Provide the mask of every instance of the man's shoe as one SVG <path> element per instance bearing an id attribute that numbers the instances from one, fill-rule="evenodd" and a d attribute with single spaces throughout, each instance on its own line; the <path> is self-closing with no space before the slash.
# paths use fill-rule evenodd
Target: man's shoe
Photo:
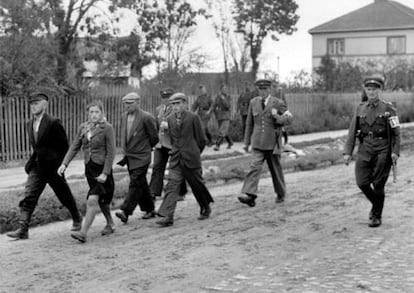
<path id="1" fill-rule="evenodd" d="M 371 227 L 379 227 L 382 223 L 381 224 L 381 219 L 377 218 L 378 217 L 373 216 L 371 221 L 370 222 L 368 226 Z"/>
<path id="2" fill-rule="evenodd" d="M 147 219 L 154 218 L 156 215 L 154 211 L 149 211 L 151 212 L 146 212 L 142 217 L 142 219 Z"/>
<path id="3" fill-rule="evenodd" d="M 102 237 L 103 236 L 108 235 L 114 233 L 114 228 L 112 226 L 108 225 L 107 224 L 101 232 Z"/>
<path id="4" fill-rule="evenodd" d="M 173 218 L 169 217 L 163 217 L 163 218 L 157 221 L 156 224 L 157 224 L 162 227 L 166 227 L 174 225 L 173 224 Z"/>
<path id="5" fill-rule="evenodd" d="M 11 232 L 6 233 L 7 236 L 12 238 L 19 239 L 28 239 L 28 229 L 24 227 L 21 227 L 16 230 Z"/>
<path id="6" fill-rule="evenodd" d="M 254 207 L 255 205 L 255 197 L 251 196 L 252 195 L 248 195 L 246 196 L 239 196 L 238 199 L 241 203 L 245 204 L 251 207 Z"/>
<path id="7" fill-rule="evenodd" d="M 199 217 L 198 216 L 198 220 L 204 220 L 208 218 L 209 218 L 209 217 L 211 213 L 211 209 L 209 205 L 206 208 L 202 209 L 202 210 Z"/>
<path id="8" fill-rule="evenodd" d="M 82 218 L 80 215 L 80 218 L 76 220 L 73 220 L 73 222 L 72 226 L 71 231 L 80 231 L 82 227 Z"/>
<path id="9" fill-rule="evenodd" d="M 221 146 L 215 145 L 214 147 L 214 151 L 219 151 L 220 147 Z"/>
<path id="10" fill-rule="evenodd" d="M 277 196 L 276 201 L 275 199 L 275 203 L 279 204 L 277 203 L 283 203 L 285 201 L 285 197 L 283 196 Z"/>
<path id="11" fill-rule="evenodd" d="M 86 234 L 83 234 L 85 233 L 78 231 L 76 231 L 71 233 L 71 237 L 81 242 L 81 243 L 85 243 L 86 241 Z"/>
<path id="12" fill-rule="evenodd" d="M 231 148 L 233 145 L 233 143 L 231 142 L 229 143 L 228 144 L 227 149 L 231 149 Z"/>
<path id="13" fill-rule="evenodd" d="M 125 224 L 127 223 L 128 219 L 128 215 L 125 214 L 124 211 L 119 211 L 121 212 L 116 212 L 115 215 L 117 217 Z"/>

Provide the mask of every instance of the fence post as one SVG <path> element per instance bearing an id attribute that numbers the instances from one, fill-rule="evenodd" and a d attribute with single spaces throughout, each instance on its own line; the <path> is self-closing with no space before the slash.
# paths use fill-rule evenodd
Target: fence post
<path id="1" fill-rule="evenodd" d="M 0 161 L 4 161 L 5 155 L 5 145 L 4 147 L 5 141 L 4 131 L 5 125 L 3 115 L 3 109 L 4 111 L 3 103 L 3 99 L 1 95 L 0 96 Z"/>

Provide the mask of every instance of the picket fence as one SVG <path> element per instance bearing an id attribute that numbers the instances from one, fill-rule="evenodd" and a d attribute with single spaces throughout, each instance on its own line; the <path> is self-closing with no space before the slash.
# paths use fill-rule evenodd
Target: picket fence
<path id="1" fill-rule="evenodd" d="M 19 160 L 27 158 L 30 154 L 31 150 L 28 137 L 26 133 L 26 124 L 30 117 L 30 110 L 26 98 L 5 98 L 0 96 L 0 162 Z M 65 97 L 54 97 L 50 98 L 48 113 L 61 119 L 62 123 L 66 130 L 68 135 L 69 141 L 76 135 L 79 125 L 87 119 L 86 106 L 93 100 L 98 98 L 104 103 L 107 119 L 114 127 L 116 135 L 117 146 L 119 147 L 120 141 L 120 123 L 122 112 L 122 106 L 121 99 L 124 93 L 120 92 L 116 92 L 108 96 L 80 95 Z M 360 93 L 335 94 L 323 93 L 301 93 L 299 94 L 286 94 L 286 98 L 290 111 L 296 116 L 303 116 L 311 118 L 315 114 L 322 103 L 330 102 L 338 106 L 349 104 L 356 105 L 360 100 Z M 412 93 L 384 93 L 384 99 L 396 102 L 400 105 L 407 103 L 413 103 L 414 97 Z M 142 108 L 150 113 L 155 114 L 155 110 L 160 101 L 159 97 L 147 96 L 143 96 L 141 104 Z M 236 118 L 237 101 L 238 95 L 232 95 L 232 117 Z M 188 99 L 190 108 L 196 97 L 191 95 Z"/>

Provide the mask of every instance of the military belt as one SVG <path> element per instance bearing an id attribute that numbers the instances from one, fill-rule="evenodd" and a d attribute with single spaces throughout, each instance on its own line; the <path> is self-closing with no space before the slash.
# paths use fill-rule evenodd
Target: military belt
<path id="1" fill-rule="evenodd" d="M 387 139 L 387 137 L 383 135 L 378 135 L 374 133 L 371 131 L 367 132 L 369 133 L 363 133 L 360 135 L 364 138 L 373 139 L 379 139 L 377 140 L 383 139 Z"/>

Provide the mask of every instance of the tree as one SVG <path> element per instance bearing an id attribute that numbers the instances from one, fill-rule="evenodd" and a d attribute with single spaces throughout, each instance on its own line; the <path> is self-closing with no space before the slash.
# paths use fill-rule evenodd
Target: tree
<path id="1" fill-rule="evenodd" d="M 270 34 L 274 41 L 278 40 L 277 34 L 285 34 L 290 35 L 296 30 L 295 26 L 299 17 L 295 13 L 298 7 L 298 6 L 294 0 L 259 0 L 253 1 L 235 0 L 235 8 L 234 19 L 236 22 L 237 28 L 237 32 L 243 34 L 245 42 L 249 45 L 250 51 L 250 56 L 252 63 L 252 73 L 255 78 L 259 67 L 259 58 L 262 48 L 263 40 Z"/>

